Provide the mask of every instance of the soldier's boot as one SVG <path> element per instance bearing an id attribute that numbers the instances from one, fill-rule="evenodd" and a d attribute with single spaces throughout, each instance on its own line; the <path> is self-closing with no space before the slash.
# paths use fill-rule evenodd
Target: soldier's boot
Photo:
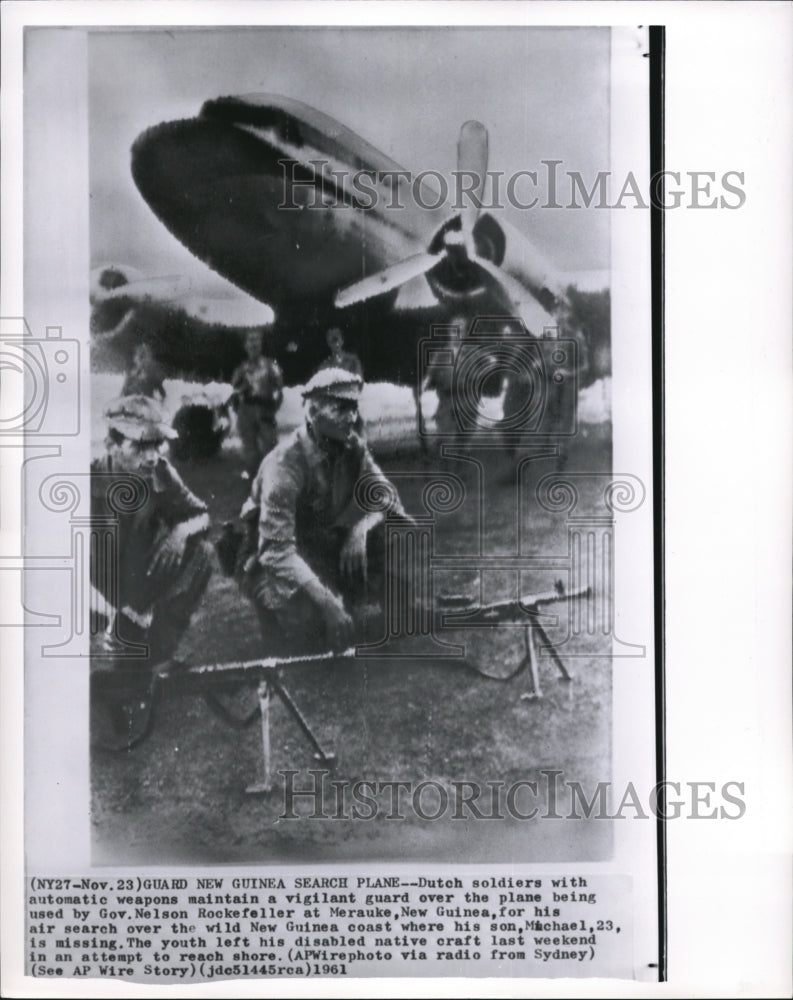
<path id="1" fill-rule="evenodd" d="M 149 630 L 120 611 L 110 619 L 102 640 L 102 652 L 93 659 L 90 686 L 92 743 L 106 749 L 117 750 L 127 749 L 139 742 L 149 731 L 154 697 L 153 688 L 153 671 L 150 653 Z"/>

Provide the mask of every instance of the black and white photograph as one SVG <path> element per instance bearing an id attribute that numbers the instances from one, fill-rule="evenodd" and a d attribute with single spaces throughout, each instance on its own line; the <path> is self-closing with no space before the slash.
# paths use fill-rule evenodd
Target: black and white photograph
<path id="1" fill-rule="evenodd" d="M 707 206 L 724 226 L 752 197 L 740 162 L 672 163 L 663 143 L 666 30 L 619 20 L 450 23 L 268 17 L 269 4 L 249 5 L 257 16 L 185 14 L 163 2 L 129 17 L 27 24 L 23 32 L 21 309 L 2 308 L 3 367 L 20 376 L 22 402 L 0 428 L 8 455 L 18 447 L 22 540 L 3 557 L 22 600 L 1 622 L 24 634 L 25 976 L 154 986 L 292 979 L 438 977 L 663 981 L 667 978 L 667 831 L 671 823 L 714 817 L 738 831 L 752 804 L 739 770 L 685 774 L 667 769 L 665 383 L 666 217 Z"/>
<path id="2" fill-rule="evenodd" d="M 611 477 L 610 213 L 574 209 L 609 170 L 610 29 L 301 29 L 156 30 L 91 32 L 87 38 L 91 273 L 91 443 L 95 562 L 92 568 L 92 814 L 96 862 L 455 859 L 510 862 L 608 859 L 613 848 L 608 820 L 531 822 L 521 814 L 548 812 L 548 796 L 571 797 L 564 780 L 577 781 L 587 797 L 611 776 L 611 653 L 643 655 L 626 645 L 615 651 L 611 601 L 613 504 L 640 504 L 647 484 Z"/>

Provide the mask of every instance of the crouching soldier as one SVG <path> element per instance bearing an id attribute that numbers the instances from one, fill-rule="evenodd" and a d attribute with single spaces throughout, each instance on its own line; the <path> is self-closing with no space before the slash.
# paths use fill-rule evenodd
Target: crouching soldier
<path id="1" fill-rule="evenodd" d="M 115 565 L 107 568 L 92 565 L 92 584 L 116 609 L 104 636 L 104 652 L 113 656 L 130 655 L 131 647 L 142 644 L 149 649 L 144 661 L 151 667 L 172 658 L 209 581 L 212 570 L 212 549 L 206 538 L 210 524 L 206 505 L 188 489 L 164 454 L 166 443 L 177 435 L 165 422 L 155 401 L 143 396 L 128 396 L 112 402 L 104 414 L 107 420 L 106 455 L 92 466 L 92 516 L 96 519 L 111 512 L 117 520 L 117 543 Z M 142 491 L 143 502 L 130 504 L 129 512 L 108 509 L 108 497 L 115 475 L 128 481 L 131 492 Z"/>
<path id="2" fill-rule="evenodd" d="M 254 545 L 242 568 L 242 588 L 255 605 L 267 648 L 281 654 L 341 649 L 353 642 L 366 611 L 381 599 L 385 568 L 384 513 L 361 510 L 355 498 L 356 485 L 364 475 L 380 478 L 394 500 L 390 515 L 406 517 L 393 487 L 380 470 L 367 447 L 355 431 L 362 381 L 355 373 L 333 367 L 316 373 L 304 390 L 304 423 L 263 459 L 241 515 L 249 519 Z"/>

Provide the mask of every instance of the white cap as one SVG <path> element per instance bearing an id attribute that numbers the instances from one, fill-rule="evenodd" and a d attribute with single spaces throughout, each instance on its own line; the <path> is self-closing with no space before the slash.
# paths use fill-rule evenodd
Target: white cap
<path id="1" fill-rule="evenodd" d="M 167 423 L 161 410 L 155 401 L 143 395 L 132 395 L 117 398 L 110 403 L 104 412 L 109 428 L 115 430 L 129 440 L 146 443 L 158 443 L 178 437 L 178 433 Z"/>
<path id="2" fill-rule="evenodd" d="M 318 395 L 324 395 L 335 398 L 359 401 L 362 391 L 363 383 L 360 377 L 350 371 L 336 367 L 319 370 L 309 381 L 305 387 L 302 394 L 305 399 Z"/>

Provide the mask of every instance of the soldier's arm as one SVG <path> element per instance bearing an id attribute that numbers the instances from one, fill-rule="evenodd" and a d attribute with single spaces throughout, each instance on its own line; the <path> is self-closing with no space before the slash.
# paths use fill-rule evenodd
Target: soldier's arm
<path id="1" fill-rule="evenodd" d="M 160 402 L 164 402 L 166 397 L 166 391 L 164 387 L 164 374 L 161 369 L 158 368 L 153 377 L 153 392 L 160 397 Z"/>
<path id="2" fill-rule="evenodd" d="M 396 488 L 382 471 L 373 458 L 367 446 L 362 443 L 362 450 L 359 469 L 358 480 L 366 478 L 368 483 L 365 493 L 379 496 L 388 496 L 392 501 L 387 511 L 376 511 L 362 509 L 355 497 L 355 490 L 350 501 L 335 521 L 335 525 L 339 527 L 369 531 L 383 520 L 386 514 L 402 516 L 407 516 Z"/>
<path id="3" fill-rule="evenodd" d="M 91 512 L 94 517 L 107 514 L 107 502 L 106 493 L 111 469 L 109 460 L 107 456 L 91 460 L 90 469 Z"/>
<path id="4" fill-rule="evenodd" d="M 155 472 L 158 488 L 164 492 L 163 510 L 166 521 L 173 531 L 177 531 L 185 539 L 208 530 L 210 523 L 207 507 L 203 501 L 190 491 L 173 466 L 165 459 L 160 459 Z"/>
<path id="5" fill-rule="evenodd" d="M 314 592 L 325 587 L 297 551 L 296 536 L 296 514 L 298 498 L 303 485 L 304 473 L 294 455 L 271 453 L 262 464 L 256 481 L 259 505 L 259 543 L 258 562 L 273 585 L 272 605 L 284 601 L 300 588 Z"/>
<path id="6" fill-rule="evenodd" d="M 326 640 L 332 648 L 344 649 L 351 642 L 352 622 L 340 598 L 323 583 L 300 556 L 296 547 L 296 509 L 305 474 L 298 456 L 287 452 L 280 455 L 273 453 L 262 464 L 259 471 L 260 484 L 259 561 L 262 568 L 260 578 L 252 584 L 256 598 L 272 609 L 280 608 L 299 588 L 308 594 L 324 622 Z"/>
<path id="7" fill-rule="evenodd" d="M 271 377 L 273 381 L 273 402 L 275 410 L 280 408 L 283 398 L 283 375 L 277 362 L 271 361 Z"/>

